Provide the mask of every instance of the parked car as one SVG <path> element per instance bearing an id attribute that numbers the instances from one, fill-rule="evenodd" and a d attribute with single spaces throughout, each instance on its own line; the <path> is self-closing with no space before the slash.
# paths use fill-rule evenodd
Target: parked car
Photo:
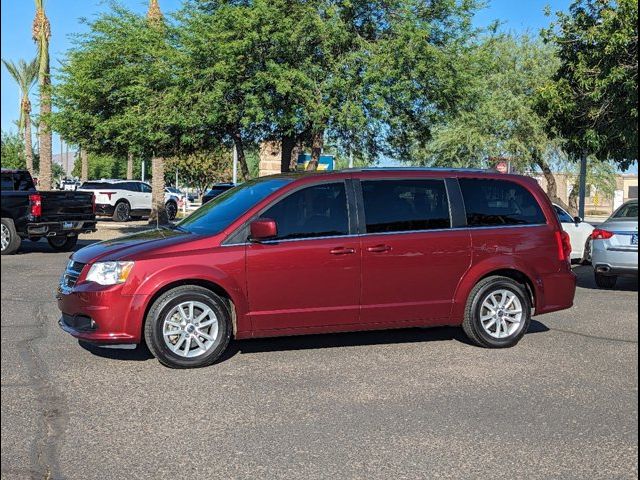
<path id="1" fill-rule="evenodd" d="M 169 186 L 165 187 L 165 192 L 176 197 L 178 200 L 178 207 L 181 209 L 185 201 L 188 201 L 187 195 L 182 191 L 175 187 L 172 187 Z"/>
<path id="2" fill-rule="evenodd" d="M 83 183 L 78 190 L 94 192 L 96 200 L 96 214 L 100 216 L 111 216 L 114 221 L 125 222 L 131 219 L 138 219 L 149 215 L 152 207 L 152 187 L 143 181 L 111 179 L 103 179 L 98 181 L 90 181 Z M 165 192 L 165 205 L 169 220 L 174 220 L 177 214 L 179 201 L 178 197 L 170 193 Z"/>
<path id="3" fill-rule="evenodd" d="M 60 181 L 59 188 L 60 190 L 71 191 L 75 191 L 81 184 L 81 182 L 71 179 L 64 179 Z"/>
<path id="4" fill-rule="evenodd" d="M 1 169 L 1 255 L 14 254 L 19 248 L 23 239 L 38 240 L 45 237 L 52 248 L 57 251 L 70 251 L 76 246 L 79 234 L 95 231 L 94 199 L 92 194 L 69 191 L 37 191 L 30 173 L 26 170 L 15 170 Z"/>
<path id="5" fill-rule="evenodd" d="M 233 183 L 220 183 L 215 185 L 203 195 L 202 200 L 203 205 L 219 195 L 227 191 L 235 186 Z"/>
<path id="6" fill-rule="evenodd" d="M 564 230 L 569 234 L 572 247 L 571 260 L 579 260 L 585 263 L 589 262 L 591 256 L 590 251 L 591 235 L 594 229 L 593 225 L 589 224 L 579 217 L 572 217 L 568 212 L 558 205 L 554 204 L 554 208 Z"/>
<path id="7" fill-rule="evenodd" d="M 415 169 L 367 169 L 317 174 L 302 173 L 271 176 L 252 180 L 214 199 L 170 229 L 153 230 L 88 246 L 73 254 L 59 285 L 60 326 L 76 338 L 100 344 L 137 344 L 144 341 L 161 363 L 177 369 L 210 365 L 223 353 L 231 337 L 238 339 L 329 332 L 449 325 L 461 325 L 471 341 L 484 347 L 502 348 L 515 345 L 529 328 L 533 308 L 538 315 L 572 307 L 577 280 L 570 267 L 570 235 L 563 231 L 550 201 L 533 178 L 475 171 Z"/>
<path id="8" fill-rule="evenodd" d="M 634 199 L 625 203 L 620 207 L 602 224 L 595 229 L 592 234 L 592 264 L 594 269 L 595 281 L 600 288 L 614 288 L 619 276 L 638 276 L 638 200 Z"/>

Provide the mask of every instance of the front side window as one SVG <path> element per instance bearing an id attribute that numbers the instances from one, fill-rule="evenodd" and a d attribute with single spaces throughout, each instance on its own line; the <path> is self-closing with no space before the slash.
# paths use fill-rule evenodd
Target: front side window
<path id="1" fill-rule="evenodd" d="M 451 228 L 448 197 L 444 181 L 436 179 L 415 179 L 413 180 L 385 180 L 365 181 L 361 182 L 362 187 L 367 233 L 401 232 Z"/>
<path id="2" fill-rule="evenodd" d="M 140 183 L 139 185 L 138 183 L 140 190 L 138 191 L 142 191 L 144 193 L 150 193 L 152 192 L 152 188 L 149 185 L 145 183 Z"/>
<path id="3" fill-rule="evenodd" d="M 259 179 L 249 181 L 216 197 L 205 204 L 177 225 L 179 229 L 197 234 L 208 235 L 219 233 L 227 227 L 240 216 L 271 194 L 292 181 L 287 178 L 274 178 L 265 180 Z"/>
<path id="4" fill-rule="evenodd" d="M 461 178 L 459 182 L 463 196 L 466 210 L 468 227 L 482 227 L 545 224 L 546 219 L 534 196 L 525 188 L 511 181 L 487 179 Z"/>
<path id="5" fill-rule="evenodd" d="M 349 235 L 349 226 L 345 184 L 341 182 L 316 185 L 299 190 L 289 195 L 262 213 L 261 218 L 269 218 L 276 221 L 278 232 L 276 240 L 310 238 Z"/>

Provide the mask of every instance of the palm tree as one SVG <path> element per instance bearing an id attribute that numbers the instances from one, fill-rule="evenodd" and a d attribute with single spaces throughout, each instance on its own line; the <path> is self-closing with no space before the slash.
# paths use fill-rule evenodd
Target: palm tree
<path id="1" fill-rule="evenodd" d="M 24 60 L 20 59 L 17 64 L 13 62 L 2 59 L 2 62 L 9 73 L 18 85 L 21 92 L 21 98 L 18 125 L 19 134 L 23 135 L 25 146 L 25 150 L 26 166 L 29 172 L 33 175 L 33 153 L 31 127 L 31 119 L 30 115 L 31 109 L 31 104 L 29 98 L 29 93 L 32 87 L 36 82 L 38 74 L 38 60 L 37 58 L 28 63 Z"/>
<path id="2" fill-rule="evenodd" d="M 164 162 L 164 158 L 153 155 L 152 160 L 152 209 L 150 217 L 150 222 L 164 224 L 168 223 L 168 218 L 165 206 L 165 197 Z M 163 16 L 157 0 L 149 0 L 149 6 L 147 14 L 147 18 L 150 28 L 159 29 L 163 29 Z"/>
<path id="3" fill-rule="evenodd" d="M 51 33 L 49 20 L 46 16 L 44 8 L 44 0 L 35 0 L 36 12 L 32 32 L 33 38 L 37 45 L 38 51 L 38 72 L 40 103 L 39 155 L 40 166 L 39 167 L 39 185 L 44 190 L 49 190 L 52 186 L 52 135 L 48 118 L 51 112 L 51 88 L 49 53 L 49 44 Z"/>

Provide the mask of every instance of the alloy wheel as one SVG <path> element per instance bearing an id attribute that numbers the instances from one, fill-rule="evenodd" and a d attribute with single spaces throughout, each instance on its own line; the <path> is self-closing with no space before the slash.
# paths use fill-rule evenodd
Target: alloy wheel
<path id="1" fill-rule="evenodd" d="M 521 301 L 515 293 L 509 290 L 501 289 L 492 292 L 486 297 L 481 306 L 480 311 L 480 322 L 485 332 L 494 338 L 502 339 L 510 336 L 517 332 L 523 318 L 523 310 Z"/>
<path id="2" fill-rule="evenodd" d="M 2 251 L 6 250 L 8 247 L 11 241 L 11 237 L 9 229 L 6 225 L 2 224 L 1 227 L 1 247 Z"/>
<path id="3" fill-rule="evenodd" d="M 182 357 L 191 358 L 202 355 L 211 349 L 216 343 L 218 336 L 218 318 L 212 309 L 204 303 L 195 301 L 186 301 L 177 305 L 167 314 L 163 323 L 163 337 L 165 344 L 173 353 Z"/>

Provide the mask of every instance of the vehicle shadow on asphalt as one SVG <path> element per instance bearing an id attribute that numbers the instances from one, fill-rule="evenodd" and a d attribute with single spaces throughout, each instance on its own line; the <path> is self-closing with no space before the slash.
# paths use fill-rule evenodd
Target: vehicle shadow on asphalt
<path id="1" fill-rule="evenodd" d="M 595 282 L 593 267 L 589 266 L 580 266 L 572 268 L 577 277 L 577 285 L 579 288 L 592 289 L 604 291 L 610 290 L 613 291 L 623 291 L 638 292 L 638 277 L 633 278 L 631 277 L 619 277 L 615 287 L 610 289 L 604 289 L 597 286 Z"/>
<path id="2" fill-rule="evenodd" d="M 323 334 L 267 338 L 232 341 L 224 353 L 215 363 L 225 362 L 238 354 L 248 354 L 283 351 L 306 350 L 360 346 L 445 341 L 450 341 L 454 340 L 464 344 L 471 345 L 461 328 L 451 327 L 435 327 L 431 328 L 415 328 Z M 89 343 L 78 341 L 80 346 L 94 355 L 105 358 L 128 361 L 144 361 L 154 358 L 145 344 L 131 350 L 103 348 Z M 546 332 L 550 330 L 544 323 L 532 319 L 527 335 Z"/>
<path id="3" fill-rule="evenodd" d="M 45 238 L 36 241 L 26 240 L 22 240 L 20 248 L 14 255 L 20 255 L 38 253 L 64 253 L 66 252 L 57 252 L 49 245 Z M 97 242 L 101 240 L 92 239 L 88 240 L 79 240 L 76 246 L 71 251 L 67 252 L 69 255 L 74 252 L 82 248 Z"/>

